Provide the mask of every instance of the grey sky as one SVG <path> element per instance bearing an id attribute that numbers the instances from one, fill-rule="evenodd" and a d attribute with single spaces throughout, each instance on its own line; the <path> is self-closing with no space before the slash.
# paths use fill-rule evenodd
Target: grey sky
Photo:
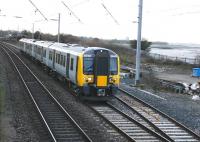
<path id="1" fill-rule="evenodd" d="M 102 38 L 120 38 L 124 39 L 128 37 L 131 39 L 136 38 L 137 32 L 137 24 L 132 21 L 137 21 L 138 3 L 139 0 L 63 0 L 75 13 L 80 18 L 83 23 L 79 23 L 62 4 L 60 0 L 32 0 L 44 14 L 49 19 L 53 18 L 56 19 L 60 11 L 61 15 L 61 33 L 71 34 L 83 36 L 92 36 Z M 198 17 L 200 16 L 200 0 L 143 0 L 144 5 L 143 16 L 143 23 L 142 36 L 148 40 L 159 41 L 200 43 L 199 36 L 200 38 L 200 21 Z M 1 15 L 6 14 L 6 17 L 0 16 L 0 29 L 31 30 L 32 28 L 32 23 L 35 22 L 35 30 L 40 30 L 41 32 L 57 34 L 57 22 L 53 21 L 40 21 L 44 19 L 37 11 L 35 14 L 35 10 L 28 0 L 0 0 Z M 101 5 L 103 3 L 105 5 L 119 23 L 118 26 Z M 14 18 L 13 16 L 21 16 L 21 19 Z"/>

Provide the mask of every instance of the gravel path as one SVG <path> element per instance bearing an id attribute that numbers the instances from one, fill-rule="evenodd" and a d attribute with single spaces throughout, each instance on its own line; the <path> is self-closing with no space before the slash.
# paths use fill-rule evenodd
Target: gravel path
<path id="1" fill-rule="evenodd" d="M 184 82 L 190 84 L 192 84 L 199 81 L 199 79 L 191 76 L 190 74 L 178 74 L 172 73 L 174 74 L 164 73 L 157 73 L 156 76 L 157 78 L 170 81 L 175 82 Z"/>

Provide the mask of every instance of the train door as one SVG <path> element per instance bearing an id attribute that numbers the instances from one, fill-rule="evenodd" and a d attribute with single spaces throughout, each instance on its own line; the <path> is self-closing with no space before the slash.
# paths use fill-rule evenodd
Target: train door
<path id="1" fill-rule="evenodd" d="M 77 56 L 76 55 L 72 55 L 71 53 L 70 57 L 70 61 L 69 72 L 69 76 L 70 80 L 74 83 L 76 83 L 76 70 L 77 60 Z"/>
<path id="2" fill-rule="evenodd" d="M 49 66 L 49 48 L 46 48 L 46 65 Z"/>
<path id="3" fill-rule="evenodd" d="M 31 49 L 31 54 L 33 58 L 34 56 L 34 44 L 32 44 Z"/>
<path id="4" fill-rule="evenodd" d="M 109 76 L 109 72 L 110 58 L 109 52 L 106 50 L 97 50 L 95 54 L 94 65 L 94 72 L 95 84 L 99 87 L 106 87 L 108 83 Z"/>
<path id="5" fill-rule="evenodd" d="M 67 53 L 66 66 L 66 76 L 69 80 L 69 74 L 70 60 L 70 55 L 71 54 Z"/>

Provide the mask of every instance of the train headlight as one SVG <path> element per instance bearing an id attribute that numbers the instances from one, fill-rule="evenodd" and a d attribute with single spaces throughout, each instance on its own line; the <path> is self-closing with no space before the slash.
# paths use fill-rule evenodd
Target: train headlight
<path id="1" fill-rule="evenodd" d="M 117 79 L 112 77 L 110 77 L 109 80 L 109 82 L 114 83 L 115 83 Z"/>
<path id="2" fill-rule="evenodd" d="M 88 81 L 92 81 L 92 78 L 90 77 L 88 77 Z"/>
<path id="3" fill-rule="evenodd" d="M 92 81 L 92 77 L 86 77 L 84 78 L 85 82 L 91 82 Z"/>

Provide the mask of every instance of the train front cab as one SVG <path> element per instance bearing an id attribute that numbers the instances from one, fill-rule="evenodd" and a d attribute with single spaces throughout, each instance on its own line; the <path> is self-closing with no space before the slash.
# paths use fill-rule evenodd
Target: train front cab
<path id="1" fill-rule="evenodd" d="M 82 91 L 84 96 L 90 96 L 101 97 L 110 96 L 114 95 L 117 91 L 119 83 L 119 65 L 120 67 L 119 61 L 119 57 L 113 52 L 109 50 L 101 49 L 97 49 L 99 50 L 95 50 L 87 52 L 83 55 L 83 63 L 82 61 L 83 68 L 82 72 L 83 70 Z"/>

